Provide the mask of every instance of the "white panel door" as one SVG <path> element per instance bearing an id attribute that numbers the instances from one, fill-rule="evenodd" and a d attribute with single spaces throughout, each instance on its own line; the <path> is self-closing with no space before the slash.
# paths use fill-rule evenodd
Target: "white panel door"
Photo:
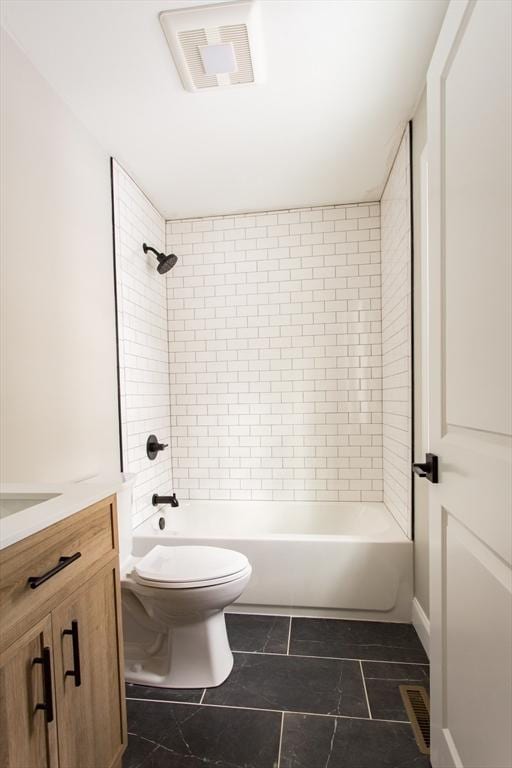
<path id="1" fill-rule="evenodd" d="M 511 356 L 512 352 L 511 159 L 511 60 L 512 6 L 508 0 L 451 0 L 428 74 L 428 260 L 429 436 L 431 452 L 439 456 L 440 484 L 429 486 L 431 542 L 432 767 L 512 768 L 512 596 L 511 577 L 512 549 L 512 423 Z"/>

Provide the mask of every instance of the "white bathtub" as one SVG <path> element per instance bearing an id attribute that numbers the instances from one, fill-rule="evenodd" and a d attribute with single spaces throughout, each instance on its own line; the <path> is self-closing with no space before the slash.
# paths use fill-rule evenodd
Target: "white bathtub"
<path id="1" fill-rule="evenodd" d="M 311 616 L 328 616 L 410 622 L 413 592 L 412 545 L 382 503 L 348 503 L 191 501 L 165 510 L 166 528 L 161 531 L 157 523 L 162 515 L 159 511 L 134 530 L 133 555 L 145 555 L 155 544 L 178 545 L 213 545 L 238 550 L 248 557 L 253 567 L 251 582 L 233 610 Z"/>

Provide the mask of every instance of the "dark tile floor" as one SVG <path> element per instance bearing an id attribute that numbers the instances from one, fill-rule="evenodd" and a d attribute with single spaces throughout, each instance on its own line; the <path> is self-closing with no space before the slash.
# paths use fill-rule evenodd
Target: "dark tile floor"
<path id="1" fill-rule="evenodd" d="M 233 671 L 225 683 L 216 689 L 174 690 L 127 685 L 129 745 L 123 761 L 123 768 L 296 768 L 429 768 L 429 759 L 419 754 L 397 686 L 407 682 L 429 686 L 428 660 L 412 626 L 403 624 L 227 614 L 228 633 L 235 658 Z"/>

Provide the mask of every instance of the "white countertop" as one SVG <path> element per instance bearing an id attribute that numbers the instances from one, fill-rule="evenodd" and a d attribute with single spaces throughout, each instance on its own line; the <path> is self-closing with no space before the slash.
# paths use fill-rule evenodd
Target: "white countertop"
<path id="1" fill-rule="evenodd" d="M 43 484 L 37 483 L 16 483 L 0 484 L 0 494 L 17 495 L 21 496 L 33 494 L 60 494 L 50 499 L 41 501 L 34 505 L 8 515 L 0 520 L 0 550 L 44 529 L 97 502 L 120 491 L 126 481 L 126 477 L 120 473 L 107 478 L 100 477 L 77 483 Z"/>

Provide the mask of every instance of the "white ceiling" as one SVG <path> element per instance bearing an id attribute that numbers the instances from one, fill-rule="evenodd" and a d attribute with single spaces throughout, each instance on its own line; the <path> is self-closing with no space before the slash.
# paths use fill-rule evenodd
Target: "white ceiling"
<path id="1" fill-rule="evenodd" d="M 115 156 L 167 218 L 262 210 L 379 199 L 404 123 L 409 119 L 422 87 L 430 58 L 447 4 L 444 0 L 262 0 L 262 21 L 267 73 L 265 84 L 191 93 L 183 90 L 157 17 L 162 10 L 206 3 L 180 0 L 9 0 L 3 2 L 4 22 L 36 66 L 110 154 Z"/>

